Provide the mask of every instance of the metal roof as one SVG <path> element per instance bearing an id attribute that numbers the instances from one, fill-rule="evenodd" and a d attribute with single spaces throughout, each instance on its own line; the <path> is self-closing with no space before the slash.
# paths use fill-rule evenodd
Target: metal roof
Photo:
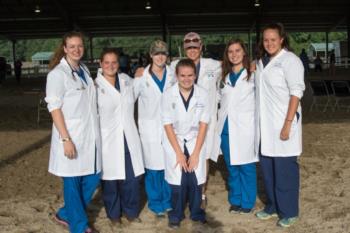
<path id="1" fill-rule="evenodd" d="M 219 33 L 246 32 L 255 31 L 256 25 L 263 25 L 270 22 L 282 22 L 288 31 L 323 31 L 346 30 L 350 9 L 350 0 L 259 0 L 260 7 L 254 7 L 255 0 L 159 0 L 36 0 L 0 0 L 0 36 L 10 39 L 39 38 L 56 37 L 71 29 L 78 29 L 93 37 L 111 35 L 130 35 L 179 34 L 189 31 L 197 31 L 201 33 L 208 33 L 215 32 Z M 144 9 L 148 1 L 152 7 L 151 11 Z M 40 9 L 41 13 L 35 13 L 36 6 Z"/>

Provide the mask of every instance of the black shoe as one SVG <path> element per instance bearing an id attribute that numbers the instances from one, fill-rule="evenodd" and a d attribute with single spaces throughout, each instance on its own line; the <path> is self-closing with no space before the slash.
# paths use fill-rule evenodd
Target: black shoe
<path id="1" fill-rule="evenodd" d="M 241 207 L 240 206 L 232 205 L 231 205 L 229 209 L 229 212 L 232 213 L 239 213 L 241 211 Z"/>
<path id="2" fill-rule="evenodd" d="M 117 218 L 115 219 L 110 219 L 110 220 L 113 226 L 114 225 L 122 224 L 121 219 L 122 218 Z"/>
<path id="3" fill-rule="evenodd" d="M 205 219 L 203 220 L 198 221 L 203 225 L 205 225 L 209 222 Z"/>
<path id="4" fill-rule="evenodd" d="M 194 222 L 204 225 L 208 223 L 209 222 L 205 219 L 201 220 L 191 220 Z"/>
<path id="5" fill-rule="evenodd" d="M 251 211 L 252 209 L 245 208 L 241 208 L 240 210 L 240 214 L 247 214 L 251 213 Z"/>
<path id="6" fill-rule="evenodd" d="M 174 229 L 178 229 L 180 226 L 180 222 L 170 222 L 170 220 L 168 224 L 169 228 Z"/>

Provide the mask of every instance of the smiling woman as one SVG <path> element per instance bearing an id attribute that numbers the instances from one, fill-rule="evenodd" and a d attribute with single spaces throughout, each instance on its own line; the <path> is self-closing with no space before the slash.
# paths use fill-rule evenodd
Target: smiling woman
<path id="1" fill-rule="evenodd" d="M 221 83 L 221 87 L 218 93 L 220 97 L 220 107 L 218 113 L 218 120 L 214 147 L 216 156 L 220 155 L 220 147 L 223 154 L 225 162 L 229 175 L 227 180 L 229 189 L 228 196 L 228 200 L 230 205 L 229 210 L 230 213 L 249 213 L 255 205 L 257 191 L 256 182 L 256 162 L 258 161 L 257 150 L 254 145 L 255 139 L 255 89 L 254 80 L 255 76 L 250 71 L 250 61 L 248 55 L 248 51 L 245 46 L 243 41 L 238 39 L 231 39 L 226 46 L 224 54 L 222 67 L 223 73 Z"/>
<path id="2" fill-rule="evenodd" d="M 140 140 L 134 119 L 134 106 L 135 100 L 133 90 L 133 81 L 126 73 L 118 73 L 119 65 L 117 52 L 113 49 L 105 49 L 101 55 L 100 61 L 101 70 L 99 70 L 96 80 L 97 92 L 97 101 L 99 113 L 100 126 L 102 142 L 102 195 L 106 213 L 112 224 L 120 223 L 122 214 L 126 216 L 129 221 L 141 221 L 138 217 L 140 210 L 140 179 L 144 171 Z"/>
<path id="3" fill-rule="evenodd" d="M 115 85 L 116 75 L 119 69 L 119 56 L 115 50 L 113 49 L 106 49 L 101 53 L 100 60 L 100 64 L 102 71 L 103 76 L 113 85 Z"/>
<path id="4" fill-rule="evenodd" d="M 300 59 L 295 54 L 291 52 L 288 46 L 288 40 L 282 24 L 276 23 L 265 26 L 262 32 L 263 38 L 260 44 L 260 59 L 257 66 L 256 76 L 257 102 L 257 116 L 259 121 L 257 136 L 262 137 L 256 140 L 260 149 L 260 163 L 264 181 L 268 201 L 267 202 L 265 208 L 257 213 L 258 218 L 264 220 L 279 216 L 278 225 L 282 227 L 288 227 L 297 220 L 299 212 L 299 171 L 298 158 L 302 151 L 301 109 L 300 100 L 305 89 L 304 78 L 304 69 Z"/>
<path id="5" fill-rule="evenodd" d="M 84 53 L 83 44 L 83 35 L 78 32 L 70 32 L 65 35 L 50 64 L 50 71 L 47 77 L 46 94 L 46 101 L 54 123 L 52 131 L 52 135 L 49 168 L 49 172 L 62 178 L 64 187 L 64 207 L 60 208 L 55 216 L 55 220 L 60 224 L 69 227 L 71 233 L 80 233 L 82 232 L 89 233 L 94 231 L 88 226 L 88 220 L 85 212 L 95 190 L 99 183 L 100 163 L 100 140 L 97 120 L 96 93 L 93 81 L 87 68 L 80 61 Z"/>

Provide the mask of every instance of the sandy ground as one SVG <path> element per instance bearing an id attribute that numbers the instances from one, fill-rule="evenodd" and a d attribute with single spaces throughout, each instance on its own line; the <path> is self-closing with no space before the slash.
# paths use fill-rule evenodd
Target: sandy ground
<path id="1" fill-rule="evenodd" d="M 131 233 L 166 232 L 191 232 L 195 233 L 204 232 L 228 233 L 263 232 L 296 232 L 301 233 L 322 232 L 350 232 L 350 113 L 342 111 L 322 113 L 316 111 L 311 113 L 304 113 L 303 137 L 304 151 L 300 159 L 301 184 L 300 201 L 300 221 L 289 229 L 281 229 L 276 226 L 276 219 L 265 221 L 261 221 L 255 218 L 253 214 L 241 215 L 228 213 L 227 191 L 225 184 L 226 171 L 222 159 L 217 164 L 211 163 L 208 191 L 209 203 L 207 209 L 209 224 L 204 226 L 193 223 L 189 219 L 184 220 L 179 230 L 174 231 L 167 228 L 167 219 L 156 219 L 148 209 L 146 201 L 143 202 L 141 214 L 142 223 L 135 223 L 129 224 L 124 218 L 121 226 L 111 226 L 106 216 L 98 190 L 88 211 L 91 224 L 102 233 L 121 232 Z M 13 87 L 0 89 L 0 222 L 0 233 L 55 233 L 68 231 L 52 221 L 52 216 L 62 204 L 61 180 L 47 172 L 49 149 L 50 122 L 45 122 L 37 126 L 36 121 L 36 107 L 38 99 L 38 95 L 27 90 L 21 91 Z M 254 212 L 262 208 L 264 198 L 261 177 L 259 172 L 259 195 Z"/>

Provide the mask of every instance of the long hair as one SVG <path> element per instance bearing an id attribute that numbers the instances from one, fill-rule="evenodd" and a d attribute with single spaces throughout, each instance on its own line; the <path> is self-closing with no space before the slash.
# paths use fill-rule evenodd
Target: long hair
<path id="1" fill-rule="evenodd" d="M 50 59 L 49 68 L 50 70 L 54 69 L 59 63 L 63 56 L 64 57 L 65 55 L 64 48 L 66 45 L 67 38 L 68 39 L 73 37 L 77 37 L 82 39 L 82 41 L 84 37 L 82 33 L 80 32 L 74 31 L 70 31 L 72 32 L 67 32 L 63 37 L 61 43 L 57 49 L 56 49 L 54 54 L 51 60 Z"/>
<path id="2" fill-rule="evenodd" d="M 231 39 L 227 44 L 224 53 L 222 67 L 222 81 L 224 81 L 226 76 L 232 71 L 233 64 L 230 61 L 228 57 L 228 55 L 229 47 L 233 44 L 239 44 L 243 50 L 244 54 L 243 61 L 242 60 L 243 66 L 246 70 L 248 75 L 247 78 L 247 80 L 249 80 L 251 75 L 250 66 L 250 60 L 249 56 L 248 51 L 243 41 L 239 39 Z"/>
<path id="3" fill-rule="evenodd" d="M 258 48 L 258 52 L 257 57 L 259 59 L 266 55 L 267 53 L 267 52 L 264 47 L 263 42 L 264 38 L 263 37 L 264 32 L 269 29 L 276 30 L 281 38 L 283 39 L 281 47 L 286 49 L 290 51 L 292 51 L 292 49 L 289 44 L 289 40 L 286 32 L 282 23 L 272 23 L 267 25 L 262 29 L 262 36 L 259 42 Z"/>

